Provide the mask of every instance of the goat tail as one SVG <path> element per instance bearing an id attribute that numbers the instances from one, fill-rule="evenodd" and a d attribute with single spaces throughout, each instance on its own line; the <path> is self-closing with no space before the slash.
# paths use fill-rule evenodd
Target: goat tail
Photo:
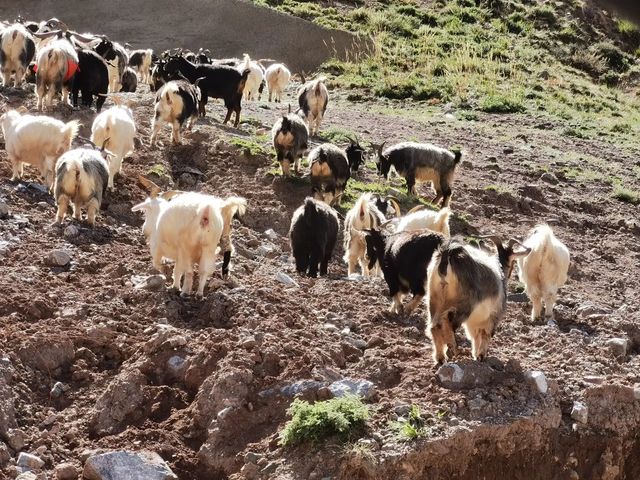
<path id="1" fill-rule="evenodd" d="M 312 198 L 308 197 L 305 201 L 304 212 L 304 217 L 308 224 L 312 224 L 314 219 L 318 214 L 317 210 L 316 205 Z"/>
<path id="2" fill-rule="evenodd" d="M 453 152 L 454 154 L 454 164 L 458 164 L 460 161 L 462 156 L 462 152 L 461 150 L 457 150 Z"/>
<path id="3" fill-rule="evenodd" d="M 444 232 L 444 227 L 448 224 L 451 213 L 450 207 L 443 207 L 438 213 L 436 217 L 435 228 L 434 230 L 440 232 Z"/>
<path id="4" fill-rule="evenodd" d="M 252 71 L 248 68 L 245 68 L 241 73 L 241 78 L 238 84 L 237 94 L 242 95 L 249 75 Z"/>
<path id="5" fill-rule="evenodd" d="M 232 196 L 224 200 L 221 210 L 225 225 L 230 222 L 234 215 L 242 216 L 246 212 L 247 200 L 242 197 Z"/>
<path id="6" fill-rule="evenodd" d="M 62 146 L 66 151 L 70 148 L 73 140 L 77 135 L 81 126 L 79 120 L 71 120 L 64 125 L 62 129 Z"/>

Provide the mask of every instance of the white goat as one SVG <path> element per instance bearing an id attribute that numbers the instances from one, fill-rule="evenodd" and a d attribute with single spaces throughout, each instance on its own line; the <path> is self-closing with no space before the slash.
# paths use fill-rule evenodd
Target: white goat
<path id="1" fill-rule="evenodd" d="M 280 63 L 270 65 L 266 70 L 265 75 L 266 84 L 268 89 L 269 101 L 282 102 L 282 94 L 289 83 L 291 77 L 291 73 L 285 65 Z"/>
<path id="2" fill-rule="evenodd" d="M 236 212 L 243 213 L 247 200 L 237 197 L 223 199 L 195 192 L 171 192 L 174 197 L 171 201 L 153 195 L 144 202 L 133 207 L 132 211 L 144 211 L 146 219 L 143 230 L 148 237 L 154 267 L 160 271 L 162 258 L 176 260 L 173 275 L 173 287 L 179 289 L 183 277 L 181 293 L 186 295 L 191 293 L 193 281 L 193 265 L 198 262 L 199 282 L 197 296 L 203 296 L 205 286 L 214 269 L 216 251 L 224 235 L 229 235 L 231 219 Z M 228 229 L 225 220 L 229 223 Z M 223 251 L 226 245 L 222 245 Z"/>
<path id="3" fill-rule="evenodd" d="M 12 175 L 12 180 L 16 180 L 22 177 L 25 163 L 32 165 L 38 168 L 45 181 L 46 186 L 51 188 L 53 181 L 53 175 L 54 165 L 59 156 L 71 148 L 71 144 L 79 129 L 79 122 L 75 120 L 65 123 L 57 119 L 45 116 L 21 115 L 27 110 L 23 106 L 16 110 L 11 110 L 0 116 L 0 122 L 5 140 L 5 147 L 13 168 Z"/>
<path id="4" fill-rule="evenodd" d="M 251 60 L 250 56 L 245 53 L 244 56 L 244 61 L 239 65 L 238 69 L 241 73 L 248 69 L 250 72 L 247 78 L 244 89 L 244 96 L 246 100 L 257 100 L 259 95 L 259 90 L 264 78 L 263 68 L 256 62 Z"/>
<path id="5" fill-rule="evenodd" d="M 26 73 L 29 64 L 32 60 L 35 54 L 35 42 L 30 32 L 22 24 L 15 24 L 1 31 L 0 38 L 0 66 L 2 70 L 2 83 L 5 87 L 9 85 L 11 75 L 15 72 L 14 83 L 14 87 L 19 87 L 22 83 Z"/>
<path id="6" fill-rule="evenodd" d="M 134 151 L 134 138 L 136 133 L 136 129 L 132 111 L 130 107 L 131 103 L 121 104 L 119 99 L 115 96 L 114 101 L 116 105 L 98 115 L 93 122 L 92 129 L 91 140 L 94 144 L 102 146 L 107 149 L 113 155 L 109 160 L 109 171 L 108 188 L 114 190 L 114 177 L 117 172 L 122 173 L 122 164 L 124 157 L 130 154 Z"/>
<path id="7" fill-rule="evenodd" d="M 526 292 L 533 304 L 531 318 L 533 322 L 541 315 L 543 302 L 545 318 L 552 318 L 558 290 L 566 282 L 570 259 L 569 251 L 563 243 L 556 238 L 551 228 L 547 224 L 535 226 L 524 243 L 532 252 L 526 257 L 517 259 L 519 270 L 518 275 L 520 280 L 525 286 Z"/>
<path id="8" fill-rule="evenodd" d="M 73 208 L 73 217 L 77 220 L 81 220 L 81 207 L 86 206 L 87 210 L 87 219 L 90 225 L 94 225 L 96 215 L 100 208 L 103 196 L 106 190 L 109 173 L 107 162 L 103 156 L 107 152 L 86 148 L 77 148 L 64 153 L 58 160 L 56 164 L 56 178 L 54 188 L 54 193 L 58 207 L 56 217 L 56 223 L 63 223 L 70 201 Z"/>
<path id="9" fill-rule="evenodd" d="M 299 112 L 301 111 L 309 127 L 311 135 L 318 134 L 320 126 L 327 108 L 328 100 L 328 91 L 324 83 L 326 77 L 321 77 L 317 79 L 306 83 L 299 88 L 298 93 Z"/>
<path id="10" fill-rule="evenodd" d="M 427 229 L 441 233 L 446 237 L 450 237 L 449 219 L 451 211 L 447 206 L 438 211 L 432 211 L 425 208 L 411 212 L 401 218 L 398 223 L 395 231 L 413 231 Z"/>
<path id="11" fill-rule="evenodd" d="M 371 193 L 364 193 L 357 200 L 354 205 L 347 213 L 344 223 L 344 249 L 345 253 L 343 259 L 348 265 L 348 275 L 356 274 L 356 266 L 359 262 L 363 277 L 368 278 L 370 274 L 366 254 L 367 249 L 365 240 L 362 230 L 368 229 L 379 228 L 386 220 L 385 216 L 376 206 Z M 379 266 L 376 262 L 374 273 L 375 277 L 379 275 Z M 396 202 L 395 206 L 399 212 L 399 207 Z"/>

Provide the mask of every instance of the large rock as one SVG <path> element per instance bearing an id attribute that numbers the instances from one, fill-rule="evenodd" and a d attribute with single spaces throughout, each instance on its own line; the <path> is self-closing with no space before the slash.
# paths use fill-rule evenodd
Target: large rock
<path id="1" fill-rule="evenodd" d="M 45 462 L 39 457 L 35 455 L 24 452 L 21 452 L 18 457 L 17 465 L 21 467 L 25 467 L 32 470 L 39 470 L 44 466 Z"/>
<path id="2" fill-rule="evenodd" d="M 586 424 L 588 419 L 588 407 L 584 403 L 576 401 L 573 405 L 571 413 L 571 417 L 579 423 Z"/>
<path id="3" fill-rule="evenodd" d="M 70 255 L 66 252 L 62 250 L 53 250 L 45 257 L 44 261 L 47 266 L 54 267 L 65 267 L 70 263 L 71 259 Z"/>
<path id="4" fill-rule="evenodd" d="M 203 427 L 207 427 L 212 418 L 215 418 L 220 411 L 227 407 L 236 407 L 244 404 L 249 393 L 249 387 L 253 380 L 253 374 L 249 369 L 230 368 L 223 371 L 219 371 L 209 376 L 203 383 L 195 400 L 195 414 L 194 419 L 196 423 Z"/>
<path id="5" fill-rule="evenodd" d="M 361 397 L 366 400 L 370 400 L 376 393 L 375 385 L 371 381 L 358 379 L 359 380 L 350 379 L 346 378 L 332 383 L 328 387 L 334 397 L 343 397 L 347 395 L 356 395 Z"/>
<path id="6" fill-rule="evenodd" d="M 530 371 L 532 372 L 527 372 L 526 377 L 530 383 L 536 390 L 539 394 L 546 394 L 548 390 L 548 383 L 546 377 L 544 373 L 540 371 Z"/>
<path id="7" fill-rule="evenodd" d="M 493 380 L 495 373 L 494 369 L 486 363 L 478 362 L 461 362 L 457 363 L 452 362 L 441 365 L 436 373 L 437 377 L 445 388 L 456 389 L 468 389 L 489 384 Z"/>
<path id="8" fill-rule="evenodd" d="M 628 351 L 629 345 L 629 340 L 625 338 L 612 338 L 607 340 L 606 344 L 610 351 L 614 356 L 618 358 L 622 358 L 626 357 Z"/>
<path id="9" fill-rule="evenodd" d="M 30 340 L 18 350 L 18 355 L 22 362 L 45 373 L 49 373 L 69 364 L 74 360 L 75 352 L 72 341 L 68 339 L 58 338 L 49 338 L 39 337 Z"/>
<path id="10" fill-rule="evenodd" d="M 148 451 L 135 452 L 123 451 L 115 451 L 89 457 L 84 466 L 83 475 L 86 480 L 178 480 L 178 478 L 171 470 L 161 457 L 157 453 Z"/>
<path id="11" fill-rule="evenodd" d="M 143 388 L 147 383 L 146 376 L 135 370 L 125 372 L 114 379 L 97 401 L 91 415 L 90 422 L 91 430 L 98 435 L 111 434 L 119 432 L 129 423 L 137 420 L 145 415 L 142 408 L 144 401 Z"/>

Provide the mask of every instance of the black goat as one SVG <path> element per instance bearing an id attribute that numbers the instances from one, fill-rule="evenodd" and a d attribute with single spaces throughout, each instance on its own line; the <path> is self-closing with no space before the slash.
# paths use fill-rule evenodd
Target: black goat
<path id="1" fill-rule="evenodd" d="M 352 171 L 357 171 L 363 160 L 364 148 L 352 141 L 345 151 L 329 143 L 323 144 L 313 149 L 309 154 L 312 194 L 316 199 L 324 201 L 330 205 L 343 194 Z"/>
<path id="2" fill-rule="evenodd" d="M 77 50 L 78 60 L 78 69 L 73 77 L 72 86 L 72 98 L 74 107 L 78 106 L 78 93 L 81 92 L 83 106 L 90 107 L 93 101 L 93 96 L 96 96 L 96 111 L 100 112 L 103 105 L 106 99 L 109 85 L 109 77 L 107 64 L 103 58 L 95 52 L 87 49 Z"/>
<path id="3" fill-rule="evenodd" d="M 461 158 L 461 152 L 452 152 L 446 149 L 427 143 L 404 142 L 382 151 L 384 144 L 378 147 L 377 172 L 387 178 L 392 165 L 397 173 L 406 179 L 408 193 L 415 195 L 415 182 L 431 182 L 436 192 L 436 196 L 432 203 L 437 203 L 441 199 L 443 207 L 449 205 L 451 194 L 451 188 L 454 178 L 455 170 Z"/>
<path id="4" fill-rule="evenodd" d="M 197 65 L 180 56 L 171 56 L 164 67 L 167 78 L 179 72 L 192 83 L 201 78 L 199 85 L 202 92 L 199 108 L 200 115 L 205 116 L 205 106 L 209 97 L 222 99 L 227 109 L 227 114 L 224 120 L 224 125 L 228 122 L 233 112 L 236 112 L 234 125 L 237 129 L 240 120 L 241 102 L 246 80 L 251 70 L 247 69 L 241 73 L 233 67 L 217 65 Z"/>
<path id="5" fill-rule="evenodd" d="M 136 72 L 130 67 L 127 67 L 124 72 L 122 77 L 122 81 L 121 92 L 127 92 L 132 93 L 136 91 L 137 89 L 138 80 Z"/>
<path id="6" fill-rule="evenodd" d="M 392 300 L 390 311 L 399 314 L 403 312 L 410 314 L 420 303 L 426 293 L 425 287 L 427 279 L 427 268 L 434 253 L 445 240 L 444 236 L 438 233 L 427 231 L 388 233 L 381 229 L 363 230 L 365 238 L 369 263 L 368 268 L 372 269 L 378 261 L 383 273 L 384 277 L 389 289 L 389 293 Z M 404 309 L 401 299 L 409 292 L 413 293 L 413 298 Z"/>
<path id="7" fill-rule="evenodd" d="M 297 271 L 302 274 L 307 273 L 309 277 L 316 277 L 319 269 L 320 275 L 326 275 L 329 262 L 336 244 L 339 227 L 339 222 L 336 212 L 325 204 L 307 196 L 303 205 L 294 212 L 289 233 L 293 255 L 295 259 Z"/>

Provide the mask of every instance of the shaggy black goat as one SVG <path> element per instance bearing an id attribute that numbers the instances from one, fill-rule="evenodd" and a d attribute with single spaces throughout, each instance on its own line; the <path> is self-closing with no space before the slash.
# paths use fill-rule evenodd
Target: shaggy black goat
<path id="1" fill-rule="evenodd" d="M 382 151 L 384 144 L 378 147 L 377 172 L 387 178 L 392 165 L 397 173 L 406 179 L 407 188 L 409 193 L 415 195 L 415 182 L 431 182 L 436 192 L 436 196 L 432 203 L 437 203 L 441 198 L 443 207 L 449 205 L 451 194 L 451 186 L 453 182 L 455 170 L 461 158 L 461 151 L 454 152 L 426 143 L 404 142 Z"/>
<path id="2" fill-rule="evenodd" d="M 244 89 L 250 70 L 246 69 L 241 73 L 233 67 L 217 65 L 197 65 L 180 56 L 171 56 L 164 66 L 164 70 L 168 76 L 175 75 L 179 72 L 187 79 L 194 84 L 197 79 L 202 78 L 199 84 L 202 94 L 199 106 L 199 112 L 202 117 L 206 114 L 205 108 L 208 98 L 222 98 L 227 109 L 227 113 L 223 123 L 226 124 L 234 111 L 235 113 L 234 125 L 237 129 L 240 120 L 241 102 Z"/>
<path id="3" fill-rule="evenodd" d="M 287 177 L 290 173 L 290 169 L 292 162 L 294 165 L 294 171 L 298 174 L 300 159 L 308 147 L 308 138 L 309 134 L 308 129 L 302 118 L 295 114 L 288 113 L 277 120 L 272 128 L 272 141 L 277 154 L 277 159 L 281 166 L 283 175 Z"/>
<path id="4" fill-rule="evenodd" d="M 135 71 L 131 67 L 127 67 L 124 72 L 122 77 L 122 81 L 121 92 L 127 92 L 132 93 L 136 91 L 138 82 L 137 75 Z"/>
<path id="5" fill-rule="evenodd" d="M 368 268 L 372 269 L 378 261 L 383 273 L 384 277 L 389 289 L 389 293 L 392 298 L 391 311 L 399 314 L 403 312 L 410 314 L 420 303 L 426 293 L 425 287 L 427 279 L 427 267 L 434 253 L 445 239 L 441 234 L 427 231 L 388 233 L 381 229 L 363 230 L 366 243 L 369 262 Z M 402 299 L 410 291 L 413 295 L 412 300 L 403 308 Z"/>
<path id="6" fill-rule="evenodd" d="M 85 49 L 77 50 L 78 60 L 78 69 L 73 77 L 72 86 L 72 98 L 74 107 L 78 106 L 78 93 L 81 92 L 83 106 L 90 107 L 93 101 L 93 96 L 96 96 L 96 111 L 100 112 L 105 101 L 109 85 L 109 77 L 107 64 L 103 58 L 93 51 Z"/>
<path id="7" fill-rule="evenodd" d="M 336 244 L 339 227 L 339 222 L 336 212 L 325 204 L 307 196 L 303 205 L 294 212 L 291 223 L 290 234 L 291 247 L 296 263 L 296 268 L 299 273 L 308 273 L 308 277 L 316 277 L 319 269 L 320 275 L 326 275 L 329 262 Z"/>

